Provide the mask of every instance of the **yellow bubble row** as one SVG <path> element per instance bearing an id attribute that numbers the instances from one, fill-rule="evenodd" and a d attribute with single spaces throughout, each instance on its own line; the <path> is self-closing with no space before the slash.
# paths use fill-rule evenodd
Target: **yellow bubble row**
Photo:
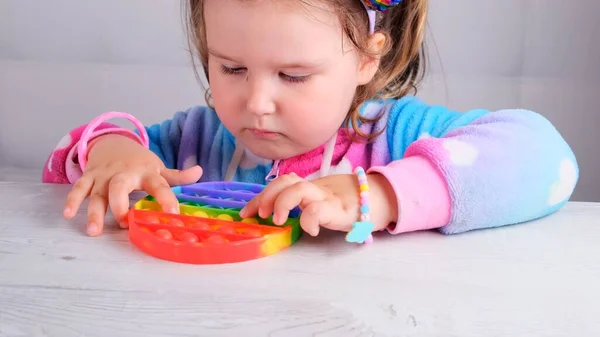
<path id="1" fill-rule="evenodd" d="M 227 214 L 220 214 L 214 218 L 216 219 L 228 221 L 234 221 L 234 219 L 231 215 Z M 203 211 L 196 211 L 191 214 L 192 215 L 197 217 L 206 218 L 212 218 L 210 215 Z M 255 224 L 259 224 L 258 220 L 254 218 L 245 218 L 241 220 L 242 223 Z"/>

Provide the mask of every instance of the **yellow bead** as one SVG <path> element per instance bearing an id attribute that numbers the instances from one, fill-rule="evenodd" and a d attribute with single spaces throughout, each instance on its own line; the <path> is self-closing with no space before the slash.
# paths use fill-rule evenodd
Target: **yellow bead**
<path id="1" fill-rule="evenodd" d="M 254 224 L 258 224 L 258 220 L 254 218 L 245 218 L 240 221 L 243 223 Z"/>
<path id="2" fill-rule="evenodd" d="M 364 184 L 360 185 L 360 191 L 369 191 L 369 186 L 367 184 Z"/>

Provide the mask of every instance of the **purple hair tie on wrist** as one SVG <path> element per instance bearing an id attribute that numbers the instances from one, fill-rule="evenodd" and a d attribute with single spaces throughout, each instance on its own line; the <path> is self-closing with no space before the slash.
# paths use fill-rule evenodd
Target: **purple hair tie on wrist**
<path id="1" fill-rule="evenodd" d="M 370 34 L 374 34 L 375 27 L 376 11 L 380 11 L 382 12 L 387 10 L 401 3 L 403 0 L 360 0 L 366 9 L 369 17 L 369 28 Z"/>

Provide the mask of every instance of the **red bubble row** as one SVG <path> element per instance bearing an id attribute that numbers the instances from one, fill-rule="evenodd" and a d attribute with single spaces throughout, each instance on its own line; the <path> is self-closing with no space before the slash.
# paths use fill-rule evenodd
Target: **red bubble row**
<path id="1" fill-rule="evenodd" d="M 140 227 L 140 230 L 144 232 L 150 233 L 164 240 L 168 240 L 179 241 L 190 244 L 204 243 L 205 244 L 217 244 L 226 243 L 231 240 L 219 234 L 211 234 L 199 235 L 196 233 L 188 231 L 174 231 L 162 228 L 158 229 L 153 232 L 147 227 Z"/>
<path id="2" fill-rule="evenodd" d="M 261 238 L 266 235 L 286 230 L 281 227 L 261 224 L 257 224 L 255 219 L 244 219 L 247 221 L 234 221 L 222 219 L 200 217 L 185 215 L 168 214 L 149 210 L 135 210 L 133 220 L 141 232 L 145 232 L 162 241 L 177 243 L 198 244 L 211 244 L 232 243 Z M 251 220 L 254 222 L 245 222 Z"/>
<path id="3" fill-rule="evenodd" d="M 237 222 L 213 221 L 205 219 L 187 219 L 183 220 L 175 217 L 167 218 L 166 221 L 159 221 L 158 217 L 154 216 L 145 216 L 137 222 L 140 226 L 165 225 L 172 227 L 183 228 L 187 228 L 206 231 L 218 232 L 224 234 L 237 234 L 252 237 L 259 237 L 263 235 L 263 231 L 255 226 L 244 224 Z M 273 231 L 268 231 L 266 234 Z"/>

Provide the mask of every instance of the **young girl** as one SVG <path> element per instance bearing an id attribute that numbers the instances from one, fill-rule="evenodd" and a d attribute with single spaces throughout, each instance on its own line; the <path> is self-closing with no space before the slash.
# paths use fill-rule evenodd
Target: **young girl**
<path id="1" fill-rule="evenodd" d="M 266 184 L 265 190 L 248 204 L 241 216 L 273 216 L 276 223 L 284 223 L 290 209 L 301 207 L 301 227 L 311 235 L 317 235 L 321 227 L 357 234 L 349 240 L 364 242 L 372 231 L 386 230 L 392 234 L 431 229 L 447 234 L 520 223 L 553 213 L 566 203 L 575 188 L 579 173 L 574 154 L 556 129 L 543 116 L 527 110 L 474 110 L 460 113 L 438 106 L 429 106 L 410 94 L 420 81 L 424 62 L 423 49 L 428 0 L 382 1 L 370 0 L 292 0 L 288 1 L 190 0 L 188 9 L 191 38 L 209 81 L 208 106 L 193 107 L 160 124 L 144 127 L 128 114 L 105 114 L 71 131 L 52 152 L 43 171 L 43 182 L 73 183 L 63 214 L 70 220 L 88 196 L 88 234 L 100 235 L 108 206 L 123 228 L 131 190 L 143 190 L 155 196 L 165 211 L 178 212 L 177 201 L 168 186 L 204 181 L 229 180 Z M 104 122 L 122 116 L 134 122 L 138 129 L 136 133 Z"/>

